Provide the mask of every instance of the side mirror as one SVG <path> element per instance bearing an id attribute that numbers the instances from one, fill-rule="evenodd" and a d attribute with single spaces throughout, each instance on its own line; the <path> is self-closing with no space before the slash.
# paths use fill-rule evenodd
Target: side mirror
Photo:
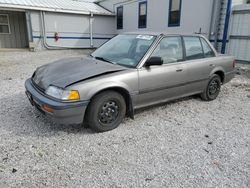
<path id="1" fill-rule="evenodd" d="M 156 57 L 151 57 L 146 61 L 145 66 L 148 67 L 152 66 L 161 65 L 163 64 L 163 61 L 161 57 L 158 57 L 154 56 Z"/>

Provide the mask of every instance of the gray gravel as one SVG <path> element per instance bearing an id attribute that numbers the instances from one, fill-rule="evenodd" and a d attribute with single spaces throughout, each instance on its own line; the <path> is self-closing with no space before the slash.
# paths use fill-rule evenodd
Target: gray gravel
<path id="1" fill-rule="evenodd" d="M 0 187 L 133 187 L 250 187 L 250 79 L 247 75 L 239 75 L 230 83 L 224 86 L 217 100 L 210 102 L 203 102 L 197 97 L 190 97 L 173 102 L 138 111 L 134 120 L 126 119 L 123 124 L 115 130 L 101 134 L 97 134 L 79 125 L 71 126 L 56 125 L 45 118 L 33 109 L 26 98 L 24 91 L 24 82 L 32 73 L 37 66 L 64 57 L 77 56 L 88 53 L 82 50 L 70 51 L 18 52 L 0 52 L 0 160 Z"/>

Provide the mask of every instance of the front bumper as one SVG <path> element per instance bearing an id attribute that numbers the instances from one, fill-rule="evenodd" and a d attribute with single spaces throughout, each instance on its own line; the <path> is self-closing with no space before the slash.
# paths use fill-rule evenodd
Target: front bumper
<path id="1" fill-rule="evenodd" d="M 39 111 L 49 117 L 54 121 L 57 123 L 62 124 L 79 124 L 83 122 L 84 117 L 87 106 L 89 102 L 89 101 L 66 102 L 57 101 L 52 99 L 48 97 L 36 88 L 35 87 L 32 82 L 31 79 L 27 79 L 25 83 L 26 93 L 27 96 L 32 105 L 36 107 Z M 52 111 L 54 112 L 49 112 L 43 107 L 46 106 L 54 110 Z"/>

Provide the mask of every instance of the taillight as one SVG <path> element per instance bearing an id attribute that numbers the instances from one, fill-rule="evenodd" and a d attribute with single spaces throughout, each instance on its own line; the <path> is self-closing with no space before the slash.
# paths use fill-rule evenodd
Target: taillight
<path id="1" fill-rule="evenodd" d="M 233 63 L 233 68 L 235 68 L 236 64 L 236 60 L 234 60 Z"/>

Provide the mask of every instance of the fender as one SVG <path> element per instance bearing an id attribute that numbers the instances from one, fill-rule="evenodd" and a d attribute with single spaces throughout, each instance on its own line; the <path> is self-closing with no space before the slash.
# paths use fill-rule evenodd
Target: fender
<path id="1" fill-rule="evenodd" d="M 222 80 L 221 80 L 223 85 L 224 81 L 225 75 L 225 71 L 226 72 L 224 68 L 220 66 L 216 66 L 211 72 L 209 76 L 209 80 L 212 76 L 212 75 L 219 72 L 223 74 L 219 74 L 219 76 L 220 76 Z"/>
<path id="2" fill-rule="evenodd" d="M 224 76 L 225 75 L 225 71 L 226 72 L 224 68 L 221 66 L 217 66 L 214 68 L 213 69 L 210 74 L 209 77 L 210 79 L 212 75 L 217 72 L 223 72 Z"/>
<path id="3" fill-rule="evenodd" d="M 86 93 L 86 95 L 89 99 L 90 100 L 96 95 L 101 92 L 107 90 L 114 90 L 120 93 L 124 96 L 126 102 L 127 108 L 127 112 L 128 116 L 132 119 L 134 119 L 134 108 L 133 97 L 131 97 L 136 95 L 136 92 L 132 91 L 125 83 L 121 82 L 108 82 L 106 83 L 101 85 L 101 84 L 96 87 L 93 88 Z"/>

